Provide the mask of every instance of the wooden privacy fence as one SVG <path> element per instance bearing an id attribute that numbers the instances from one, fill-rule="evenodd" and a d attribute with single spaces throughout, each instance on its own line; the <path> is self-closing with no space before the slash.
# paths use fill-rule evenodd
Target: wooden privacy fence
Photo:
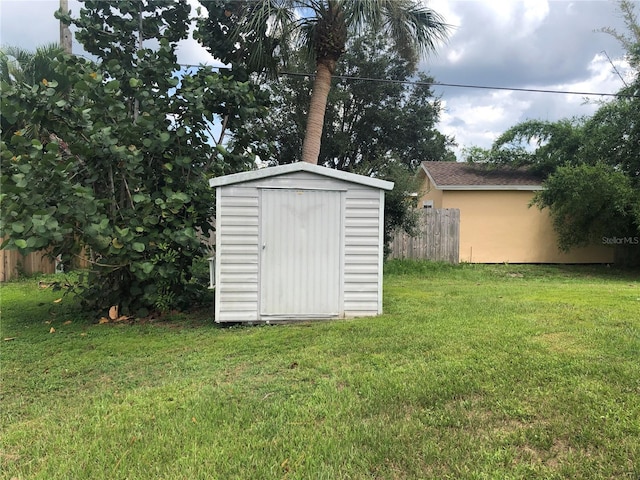
<path id="1" fill-rule="evenodd" d="M 27 255 L 23 255 L 17 250 L 12 250 L 0 249 L 0 282 L 4 282 L 18 277 L 22 274 L 30 275 L 39 273 L 46 274 L 51 274 L 56 273 L 56 266 L 65 271 L 73 269 L 83 269 L 89 267 L 90 262 L 84 250 L 81 254 L 74 259 L 71 265 L 66 265 L 57 264 L 56 260 L 47 254 L 46 250 L 34 252 Z"/>
<path id="2" fill-rule="evenodd" d="M 418 233 L 414 238 L 402 231 L 397 231 L 389 245 L 390 249 L 389 259 L 421 259 L 435 261 L 442 261 L 454 264 L 459 262 L 460 209 L 441 209 L 425 208 L 419 214 Z"/>
<path id="3" fill-rule="evenodd" d="M 50 274 L 55 272 L 55 261 L 47 256 L 46 252 L 40 251 L 31 253 L 25 256 L 21 255 L 17 250 L 10 250 L 0 249 L 0 282 L 7 281 L 17 277 L 22 273 L 26 274 L 43 273 Z"/>

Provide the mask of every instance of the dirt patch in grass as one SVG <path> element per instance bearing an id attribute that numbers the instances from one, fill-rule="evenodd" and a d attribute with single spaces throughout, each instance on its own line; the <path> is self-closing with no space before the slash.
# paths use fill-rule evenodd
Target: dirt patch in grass
<path id="1" fill-rule="evenodd" d="M 550 332 L 535 336 L 537 337 L 534 338 L 542 343 L 551 351 L 555 353 L 574 354 L 579 354 L 584 353 L 588 350 L 584 346 L 580 345 L 575 339 L 565 332 Z"/>
<path id="2" fill-rule="evenodd" d="M 18 461 L 21 457 L 20 455 L 12 452 L 6 452 L 0 451 L 0 464 L 4 468 Z"/>
<path id="3" fill-rule="evenodd" d="M 561 466 L 567 462 L 570 457 L 576 451 L 563 439 L 555 439 L 551 448 L 545 449 L 528 444 L 523 445 L 516 448 L 516 454 L 513 460 L 513 465 L 520 465 L 524 464 L 541 466 L 552 471 L 558 470 Z"/>
<path id="4" fill-rule="evenodd" d="M 465 420 L 465 423 L 470 426 L 481 428 L 493 424 L 496 420 L 496 416 L 494 412 L 485 408 L 482 406 L 484 398 L 482 395 L 472 395 L 450 401 L 445 405 L 445 410 L 451 414 L 461 414 Z"/>

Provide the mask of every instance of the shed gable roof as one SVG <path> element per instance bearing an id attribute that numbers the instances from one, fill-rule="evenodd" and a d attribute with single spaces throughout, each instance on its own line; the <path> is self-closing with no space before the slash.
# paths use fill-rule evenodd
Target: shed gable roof
<path id="1" fill-rule="evenodd" d="M 422 172 L 430 179 L 436 188 L 443 190 L 542 190 L 542 178 L 524 169 L 500 168 L 487 169 L 480 165 L 456 162 L 432 161 L 424 161 L 421 165 Z"/>
<path id="2" fill-rule="evenodd" d="M 393 190 L 394 182 L 392 182 L 333 169 L 304 162 L 298 162 L 296 163 L 264 168 L 256 170 L 223 176 L 210 179 L 209 183 L 212 188 L 262 179 L 301 171 L 314 173 L 315 174 L 348 182 L 385 190 Z"/>

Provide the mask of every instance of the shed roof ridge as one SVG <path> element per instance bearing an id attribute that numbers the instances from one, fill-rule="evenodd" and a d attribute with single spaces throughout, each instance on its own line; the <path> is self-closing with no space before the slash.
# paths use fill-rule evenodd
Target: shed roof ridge
<path id="1" fill-rule="evenodd" d="M 303 171 L 309 172 L 340 180 L 386 190 L 392 190 L 395 183 L 384 180 L 312 164 L 305 162 L 296 162 L 296 163 L 274 166 L 212 178 L 208 181 L 211 187 L 217 187 L 245 182 L 291 173 Z"/>

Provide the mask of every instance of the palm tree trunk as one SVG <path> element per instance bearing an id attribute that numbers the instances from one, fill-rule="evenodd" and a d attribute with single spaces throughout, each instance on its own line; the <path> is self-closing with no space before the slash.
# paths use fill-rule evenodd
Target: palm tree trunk
<path id="1" fill-rule="evenodd" d="M 335 69 L 336 62 L 331 60 L 318 60 L 316 67 L 316 74 L 313 86 L 308 115 L 308 120 L 307 127 L 303 144 L 302 157 L 302 161 L 314 164 L 317 164 L 320 151 L 324 119 L 328 95 L 330 90 L 331 85 L 332 73 Z"/>

